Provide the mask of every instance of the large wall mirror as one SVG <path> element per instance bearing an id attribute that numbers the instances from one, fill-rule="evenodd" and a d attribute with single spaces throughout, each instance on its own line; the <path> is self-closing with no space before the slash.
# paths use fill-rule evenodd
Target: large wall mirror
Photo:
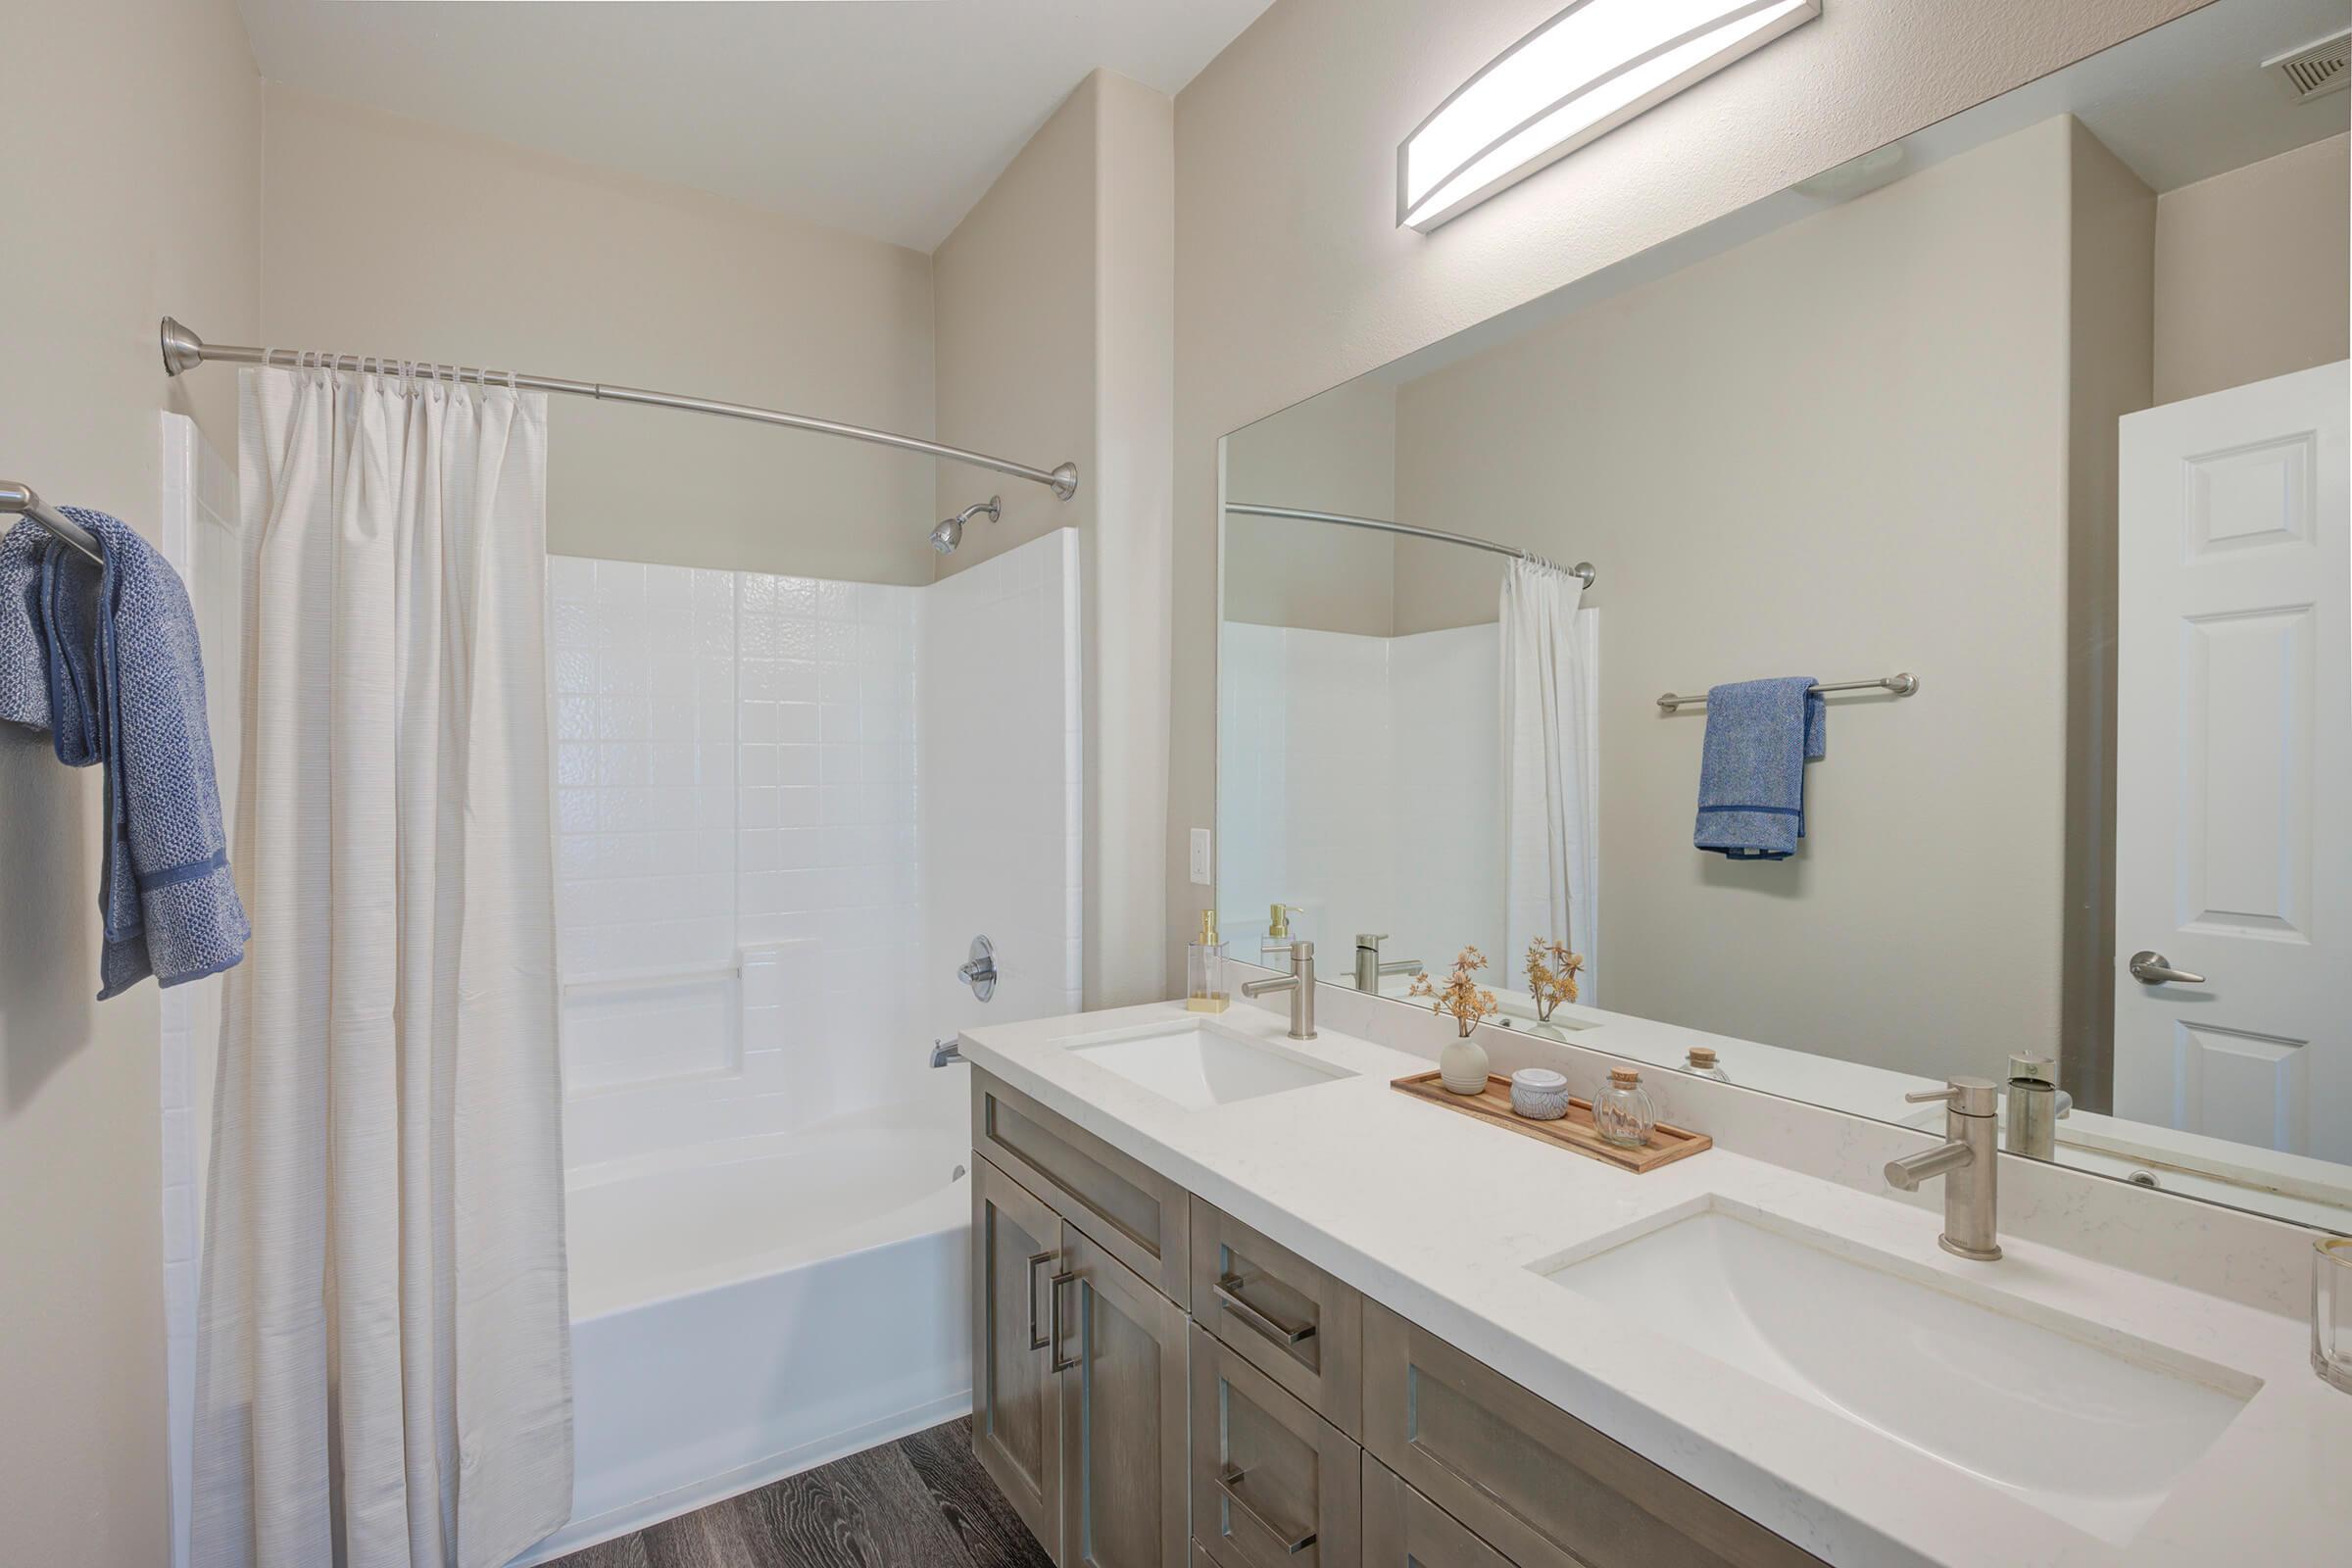
<path id="1" fill-rule="evenodd" d="M 1508 1022 L 1682 1071 L 1698 1046 L 1734 1083 L 1926 1127 L 1943 1114 L 1902 1099 L 1952 1074 L 2055 1076 L 2054 1126 L 2020 1150 L 2142 1184 L 2352 1233 L 2352 554 L 2347 545 L 2347 93 L 2301 94 L 2270 61 L 2344 28 L 2343 0 L 2224 0 L 1224 438 L 1216 901 L 1237 956 L 1280 966 L 1273 922 L 1315 942 L 1324 980 L 1395 996 L 1475 945 Z M 1539 1019 L 1523 964 L 1539 937 L 1583 956 L 1579 998 Z"/>

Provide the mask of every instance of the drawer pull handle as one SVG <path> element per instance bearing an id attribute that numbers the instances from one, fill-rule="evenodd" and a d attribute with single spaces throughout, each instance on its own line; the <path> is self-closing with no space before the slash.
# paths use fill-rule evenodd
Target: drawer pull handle
<path id="1" fill-rule="evenodd" d="M 1228 1464 L 1216 1474 L 1215 1481 L 1231 1505 L 1279 1543 L 1287 1554 L 1298 1554 L 1315 1544 L 1318 1534 L 1312 1530 L 1294 1536 L 1275 1525 L 1249 1503 L 1236 1489 L 1247 1473 L 1244 1469 Z"/>
<path id="2" fill-rule="evenodd" d="M 1050 1364 L 1051 1373 L 1058 1374 L 1076 1366 L 1079 1360 L 1076 1355 L 1064 1360 L 1061 1351 L 1064 1329 L 1062 1317 L 1062 1288 L 1078 1278 L 1076 1271 L 1063 1271 L 1051 1276 L 1049 1283 L 1051 1314 L 1049 1335 L 1052 1353 Z"/>
<path id="3" fill-rule="evenodd" d="M 1241 1318 L 1258 1333 L 1280 1345 L 1295 1346 L 1316 1335 L 1316 1327 L 1312 1323 L 1292 1328 L 1278 1322 L 1239 1296 L 1242 1280 L 1238 1274 L 1226 1274 L 1219 1278 L 1213 1288 L 1213 1296 L 1223 1307 Z"/>
<path id="4" fill-rule="evenodd" d="M 1033 1350 L 1048 1349 L 1051 1343 L 1050 1337 L 1039 1333 L 1036 1296 L 1037 1272 L 1040 1267 L 1054 1258 L 1054 1252 L 1050 1250 L 1031 1254 L 1027 1259 L 1027 1280 L 1029 1348 Z"/>

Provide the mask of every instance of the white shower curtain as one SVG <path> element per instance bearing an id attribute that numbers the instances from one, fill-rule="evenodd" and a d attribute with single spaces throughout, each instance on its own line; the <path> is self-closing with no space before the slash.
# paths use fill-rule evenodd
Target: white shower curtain
<path id="1" fill-rule="evenodd" d="M 545 398 L 416 374 L 340 374 L 317 368 L 243 371 L 240 447 L 246 581 L 245 748 L 234 862 L 256 927 L 245 964 L 230 972 L 220 1062 L 199 1327 L 192 1558 L 205 1568 L 491 1568 L 566 1521 L 572 1472 L 544 652 Z"/>
<path id="2" fill-rule="evenodd" d="M 1500 672 L 1507 964 L 1516 972 L 1532 939 L 1561 941 L 1588 960 L 1578 979 L 1583 1004 L 1598 1004 L 1598 923 L 1593 866 L 1595 832 L 1588 748 L 1588 679 L 1581 615 L 1582 580 L 1547 564 L 1519 559 L 1506 571 L 1500 593 Z"/>

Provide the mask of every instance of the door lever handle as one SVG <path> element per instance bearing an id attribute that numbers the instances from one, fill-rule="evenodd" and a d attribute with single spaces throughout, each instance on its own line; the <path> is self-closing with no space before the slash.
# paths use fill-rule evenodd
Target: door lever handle
<path id="1" fill-rule="evenodd" d="M 2165 956 L 2152 950 L 2143 950 L 2134 954 L 2129 961 L 2129 972 L 2142 984 L 2152 986 L 2167 983 L 2205 984 L 2203 975 L 2175 968 Z"/>

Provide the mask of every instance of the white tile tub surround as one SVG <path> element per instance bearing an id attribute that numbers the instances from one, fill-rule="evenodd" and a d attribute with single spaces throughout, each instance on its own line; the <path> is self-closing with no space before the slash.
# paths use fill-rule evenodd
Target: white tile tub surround
<path id="1" fill-rule="evenodd" d="M 738 574 L 738 925 L 744 944 L 817 943 L 814 970 L 789 970 L 779 1003 L 786 1027 L 821 1025 L 805 1039 L 804 1081 L 825 1093 L 804 1107 L 829 1111 L 886 1102 L 923 1065 L 924 1024 L 909 978 L 918 961 L 915 681 L 926 589 L 757 574 Z"/>
<path id="2" fill-rule="evenodd" d="M 922 1025 L 941 1037 L 993 1019 L 1057 1014 L 1082 1007 L 1083 799 L 1076 531 L 1066 529 L 942 580 L 923 592 L 923 661 L 920 687 L 921 985 Z M 981 1004 L 955 973 L 980 933 L 995 944 L 1000 978 L 993 1000 Z"/>
<path id="3" fill-rule="evenodd" d="M 193 1390 L 204 1176 L 209 1146 L 213 1075 L 224 981 L 218 976 L 161 991 L 161 1154 L 172 1563 L 187 1562 L 193 1422 Z M 204 656 L 207 709 L 221 801 L 233 819 L 241 751 L 242 569 L 235 470 L 184 415 L 161 416 L 163 492 L 160 522 L 164 554 L 190 591 Z"/>
<path id="4" fill-rule="evenodd" d="M 552 558 L 551 675 L 556 691 L 559 923 L 565 979 L 566 1159 L 577 1169 L 678 1145 L 784 1132 L 917 1092 L 929 1040 L 970 1021 L 1067 1010 L 1078 1004 L 1080 783 L 1075 533 L 1064 529 L 930 588 Z M 978 931 L 997 940 L 1005 981 L 981 1012 L 952 975 Z"/>
<path id="5" fill-rule="evenodd" d="M 1502 940 L 1498 628 L 1494 622 L 1392 638 L 1229 621 L 1222 629 L 1218 818 L 1221 920 L 1237 955 L 1255 956 L 1272 902 L 1298 906 L 1293 934 L 1315 942 L 1325 974 L 1345 972 L 1359 930 L 1383 930 L 1388 959 L 1417 958 L 1439 971 L 1467 944 L 1495 956 Z"/>
<path id="6" fill-rule="evenodd" d="M 582 978 L 701 968 L 732 961 L 736 947 L 734 792 L 736 786 L 737 582 L 733 573 L 556 557 L 549 562 L 560 928 L 566 975 Z"/>
<path id="7" fill-rule="evenodd" d="M 1076 533 L 1062 529 L 926 589 L 557 560 L 552 573 L 560 745 L 566 1120 L 576 1415 L 574 1522 L 524 1559 L 532 1562 L 945 1419 L 969 1404 L 966 1074 L 927 1066 L 929 1041 L 972 1022 L 1058 1013 L 1080 1006 L 1081 792 Z M 996 939 L 1004 979 L 985 1005 L 952 978 L 975 931 Z"/>

